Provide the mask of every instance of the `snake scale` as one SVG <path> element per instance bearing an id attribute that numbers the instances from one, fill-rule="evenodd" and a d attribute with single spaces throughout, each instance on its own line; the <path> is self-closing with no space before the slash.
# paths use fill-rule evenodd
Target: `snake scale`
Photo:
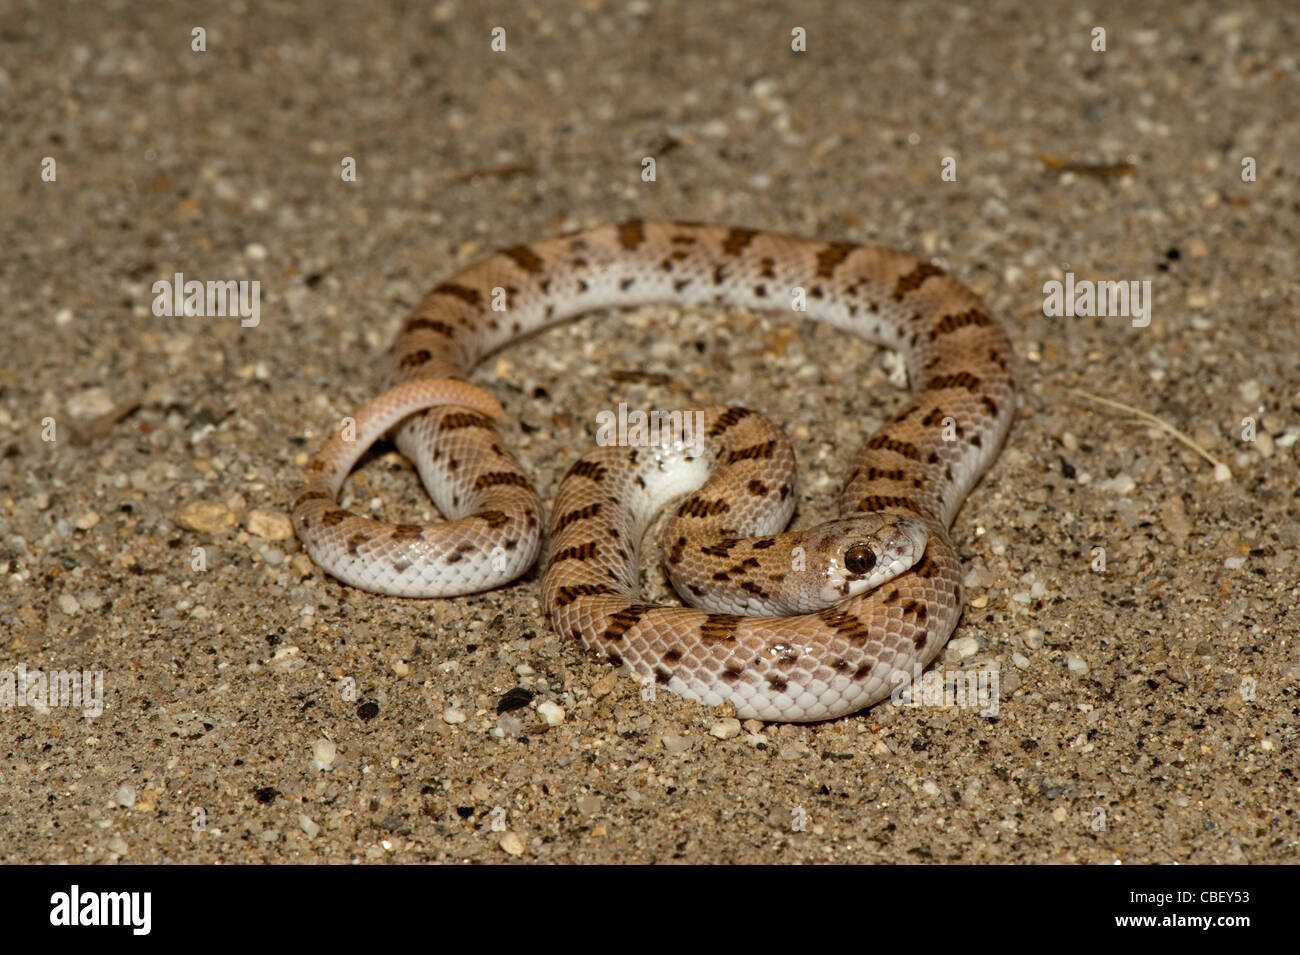
<path id="1" fill-rule="evenodd" d="M 793 454 L 778 428 L 745 408 L 697 408 L 704 434 L 648 446 L 600 446 L 572 465 L 553 505 L 543 602 L 552 627 L 674 693 L 713 707 L 731 701 L 738 717 L 811 722 L 850 713 L 890 695 L 898 673 L 932 661 L 955 627 L 962 608 L 962 568 L 947 531 L 964 497 L 997 456 L 1015 413 L 1012 352 L 1006 333 L 974 293 L 933 264 L 890 248 L 811 240 L 751 229 L 680 222 L 629 221 L 505 249 L 431 289 L 405 323 L 389 354 L 388 390 L 356 414 L 352 432 L 339 432 L 311 459 L 293 509 L 294 526 L 313 560 L 334 577 L 369 591 L 409 596 L 452 596 L 494 588 L 524 573 L 536 560 L 542 541 L 542 505 L 528 477 L 501 441 L 494 424 L 504 411 L 490 395 L 465 380 L 483 357 L 536 330 L 595 309 L 666 302 L 788 312 L 801 291 L 807 317 L 903 352 L 912 382 L 912 399 L 858 451 L 842 493 L 838 521 L 792 534 L 779 533 L 793 508 Z M 352 514 L 335 503 L 340 485 L 368 445 L 394 427 L 397 447 L 414 462 L 445 523 L 395 526 Z M 681 495 L 662 543 L 667 571 L 691 607 L 649 606 L 638 595 L 637 548 L 655 512 Z"/>

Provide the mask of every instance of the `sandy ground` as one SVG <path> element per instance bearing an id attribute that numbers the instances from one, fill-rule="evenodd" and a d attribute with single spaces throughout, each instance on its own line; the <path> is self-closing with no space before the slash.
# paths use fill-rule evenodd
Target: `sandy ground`
<path id="1" fill-rule="evenodd" d="M 0 22 L 0 322 L 0 694 L 24 670 L 102 671 L 103 714 L 26 703 L 0 709 L 0 859 L 56 862 L 1286 862 L 1297 853 L 1297 437 L 1300 433 L 1297 296 L 1300 15 L 1292 5 L 1030 3 L 798 4 L 602 2 L 258 5 L 69 4 L 29 0 Z M 966 613 L 938 669 L 1000 674 L 997 716 L 966 706 L 888 706 L 820 725 L 725 728 L 725 715 L 640 687 L 544 624 L 535 573 L 501 592 L 437 602 L 374 597 L 327 579 L 283 533 L 299 466 L 340 418 L 379 390 L 383 349 L 424 289 L 494 248 L 582 225 L 630 217 L 679 217 L 893 245 L 935 258 L 985 296 L 1016 342 L 1022 405 L 1006 450 L 959 514 L 953 533 L 969 569 Z M 506 350 L 475 373 L 508 407 L 507 436 L 548 502 L 602 409 L 728 399 L 759 407 L 789 428 L 804 470 L 797 522 L 829 517 L 851 452 L 902 403 L 881 350 L 785 319 L 658 308 L 590 318 Z M 180 272 L 188 279 L 261 282 L 260 319 L 155 316 L 153 283 Z M 388 446 L 357 471 L 343 500 L 395 519 L 435 518 L 410 469 Z M 1150 282 L 1150 318 L 1045 316 L 1044 282 Z M 1198 443 L 1230 476 L 1162 429 L 1077 391 L 1145 410 Z M 565 711 L 553 727 L 537 708 L 550 701 Z"/>

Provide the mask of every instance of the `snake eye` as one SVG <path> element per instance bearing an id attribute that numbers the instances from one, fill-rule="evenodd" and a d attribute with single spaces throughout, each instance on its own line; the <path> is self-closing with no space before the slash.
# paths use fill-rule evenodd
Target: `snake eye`
<path id="1" fill-rule="evenodd" d="M 844 557 L 844 565 L 850 573 L 859 575 L 867 573 L 875 566 L 877 558 L 875 552 L 868 546 L 864 544 L 855 544 L 846 550 Z"/>

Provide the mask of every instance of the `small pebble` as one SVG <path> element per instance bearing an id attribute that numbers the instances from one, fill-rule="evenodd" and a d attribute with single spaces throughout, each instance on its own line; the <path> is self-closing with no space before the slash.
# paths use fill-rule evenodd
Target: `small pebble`
<path id="1" fill-rule="evenodd" d="M 73 523 L 76 528 L 83 531 L 91 529 L 100 522 L 100 517 L 95 511 L 85 511 L 78 515 L 74 519 Z"/>
<path id="2" fill-rule="evenodd" d="M 1070 656 L 1067 660 L 1067 666 L 1070 671 L 1076 673 L 1087 673 L 1089 669 L 1087 662 L 1078 656 Z"/>
<path id="3" fill-rule="evenodd" d="M 565 720 L 566 714 L 564 709 L 560 706 L 552 701 L 545 701 L 537 706 L 537 711 L 542 717 L 548 726 L 556 726 L 562 724 Z"/>
<path id="4" fill-rule="evenodd" d="M 671 753 L 678 754 L 686 751 L 690 749 L 691 743 L 688 738 L 673 734 L 663 734 L 660 739 L 665 750 Z"/>
<path id="5" fill-rule="evenodd" d="M 509 831 L 502 835 L 499 842 L 500 848 L 508 854 L 515 857 L 522 856 L 525 850 L 524 843 L 517 833 Z"/>
<path id="6" fill-rule="evenodd" d="M 136 798 L 136 792 L 134 788 L 128 784 L 124 784 L 117 789 L 114 795 L 114 800 L 117 804 L 126 808 L 130 808 L 135 804 Z"/>
<path id="7" fill-rule="evenodd" d="M 975 638 L 967 636 L 959 638 L 950 642 L 948 646 L 950 653 L 960 659 L 965 659 L 974 655 L 979 651 L 979 645 Z"/>
<path id="8" fill-rule="evenodd" d="M 59 610 L 64 614 L 70 616 L 78 614 L 82 609 L 80 604 L 74 596 L 67 594 L 63 594 L 58 598 L 57 605 Z"/>
<path id="9" fill-rule="evenodd" d="M 236 523 L 236 515 L 222 504 L 205 501 L 195 501 L 184 507 L 177 516 L 177 524 L 189 530 L 204 533 L 218 533 L 226 530 Z"/>
<path id="10" fill-rule="evenodd" d="M 454 708 L 449 708 L 443 712 L 442 717 L 443 721 L 450 725 L 454 725 L 464 723 L 467 718 L 466 714 L 461 710 Z"/>
<path id="11" fill-rule="evenodd" d="M 1126 474 L 1120 474 L 1112 478 L 1102 482 L 1098 486 L 1101 490 L 1121 495 L 1126 495 L 1133 491 L 1136 487 L 1136 481 L 1130 476 Z"/>
<path id="12" fill-rule="evenodd" d="M 713 725 L 710 729 L 710 734 L 721 740 L 731 739 L 738 736 L 741 731 L 741 724 L 739 720 L 734 718 L 726 718 Z"/>
<path id="13" fill-rule="evenodd" d="M 618 670 L 611 670 L 592 685 L 590 691 L 593 697 L 599 699 L 609 694 L 615 687 L 617 682 L 618 674 Z"/>
<path id="14" fill-rule="evenodd" d="M 1013 665 L 1019 669 L 1023 670 L 1028 669 L 1030 662 L 1024 655 L 1018 652 L 1014 652 L 1011 657 Z"/>
<path id="15" fill-rule="evenodd" d="M 313 761 L 319 769 L 328 770 L 333 764 L 337 757 L 337 744 L 331 740 L 324 738 L 319 738 L 313 742 L 312 747 Z"/>
<path id="16" fill-rule="evenodd" d="M 294 537 L 294 530 L 290 519 L 282 513 L 261 509 L 254 509 L 249 512 L 245 520 L 245 528 L 253 535 L 266 540 L 286 540 Z"/>
<path id="17" fill-rule="evenodd" d="M 299 825 L 303 832 L 311 838 L 315 838 L 320 832 L 322 827 L 305 814 L 299 814 L 298 819 Z"/>
<path id="18" fill-rule="evenodd" d="M 80 390 L 67 399 L 66 406 L 69 415 L 75 419 L 86 419 L 93 418 L 106 414 L 111 411 L 115 404 L 111 396 L 105 388 L 98 386 Z"/>

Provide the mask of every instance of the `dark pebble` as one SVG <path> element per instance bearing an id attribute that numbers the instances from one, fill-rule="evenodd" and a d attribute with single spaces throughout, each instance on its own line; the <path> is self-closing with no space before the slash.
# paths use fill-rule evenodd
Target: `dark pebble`
<path id="1" fill-rule="evenodd" d="M 496 707 L 498 715 L 517 709 L 525 707 L 533 700 L 535 694 L 531 691 L 521 687 L 515 687 L 504 694 L 500 699 Z"/>

